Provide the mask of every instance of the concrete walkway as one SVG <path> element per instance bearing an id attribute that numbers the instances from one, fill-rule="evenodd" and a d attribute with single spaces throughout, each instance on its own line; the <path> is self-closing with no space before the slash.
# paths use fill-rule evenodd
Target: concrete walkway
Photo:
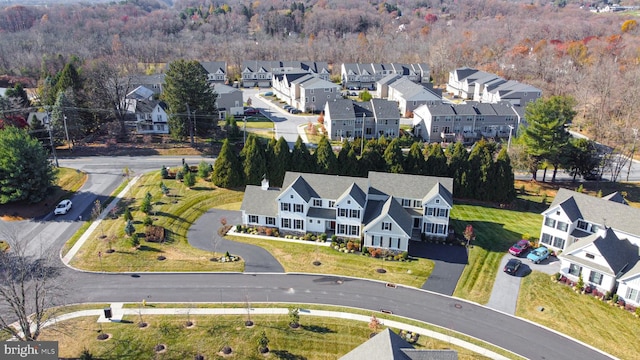
<path id="1" fill-rule="evenodd" d="M 112 313 L 111 319 L 106 319 L 104 315 L 104 309 L 83 310 L 61 315 L 46 322 L 43 327 L 49 326 L 74 318 L 98 316 L 97 322 L 120 322 L 124 316 L 157 315 L 179 315 L 186 316 L 198 315 L 202 316 L 219 315 L 247 315 L 247 308 L 154 308 L 147 305 L 136 308 L 125 308 L 123 303 L 114 303 L 110 305 Z M 447 334 L 442 333 L 397 321 L 382 319 L 378 318 L 382 326 L 409 331 L 467 349 L 482 356 L 493 359 L 506 360 L 510 358 Z M 371 322 L 371 317 L 347 312 L 316 310 L 299 308 L 299 314 L 301 318 L 312 316 L 345 319 L 367 323 Z M 250 315 L 288 315 L 289 308 L 249 308 Z M 442 329 L 448 333 L 455 333 L 451 330 Z"/>

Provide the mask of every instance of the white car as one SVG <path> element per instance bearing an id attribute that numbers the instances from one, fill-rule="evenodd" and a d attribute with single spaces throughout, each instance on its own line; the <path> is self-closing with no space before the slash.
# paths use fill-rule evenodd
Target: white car
<path id="1" fill-rule="evenodd" d="M 60 202 L 56 207 L 54 211 L 55 216 L 56 215 L 60 215 L 67 214 L 69 210 L 70 210 L 72 206 L 72 202 L 70 200 L 66 199 Z"/>

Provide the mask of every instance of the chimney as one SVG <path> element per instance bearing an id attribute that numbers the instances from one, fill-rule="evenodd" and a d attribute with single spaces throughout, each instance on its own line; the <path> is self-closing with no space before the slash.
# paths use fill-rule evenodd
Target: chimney
<path id="1" fill-rule="evenodd" d="M 266 175 L 264 175 L 262 180 L 261 183 L 261 189 L 264 190 L 268 190 L 269 188 L 269 181 L 266 177 Z"/>

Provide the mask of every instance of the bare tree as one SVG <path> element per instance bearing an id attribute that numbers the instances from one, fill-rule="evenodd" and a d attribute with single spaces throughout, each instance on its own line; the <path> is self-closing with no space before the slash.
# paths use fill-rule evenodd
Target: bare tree
<path id="1" fill-rule="evenodd" d="M 59 269 L 54 260 L 53 252 L 42 249 L 34 254 L 28 245 L 28 240 L 20 237 L 18 229 L 5 225 L 0 230 L 0 235 L 6 239 L 10 247 L 8 253 L 0 253 L 0 331 L 5 333 L 21 341 L 33 341 L 37 340 L 45 323 L 54 318 L 56 313 L 52 308 L 61 303 L 57 300 L 64 298 L 62 282 L 58 281 Z"/>

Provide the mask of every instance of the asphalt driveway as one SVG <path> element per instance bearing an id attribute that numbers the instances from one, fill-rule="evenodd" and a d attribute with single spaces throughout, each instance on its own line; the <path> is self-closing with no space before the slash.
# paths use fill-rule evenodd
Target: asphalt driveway
<path id="1" fill-rule="evenodd" d="M 409 252 L 412 256 L 429 259 L 434 261 L 435 265 L 434 269 L 426 282 L 423 284 L 422 289 L 450 296 L 453 295 L 454 290 L 468 260 L 466 248 L 461 246 L 454 246 L 413 241 L 409 243 Z"/>
<path id="2" fill-rule="evenodd" d="M 217 232 L 221 225 L 220 219 L 226 218 L 228 224 L 239 224 L 241 221 L 241 215 L 239 211 L 232 211 L 215 209 L 211 209 L 198 218 L 189 230 L 187 236 L 189 244 L 194 247 L 209 251 L 214 251 L 214 238 L 217 243 L 215 250 L 217 252 L 228 252 L 231 254 L 240 256 L 245 262 L 245 267 L 244 272 L 249 273 L 265 272 L 270 273 L 280 273 L 284 272 L 282 265 L 267 251 L 260 247 L 248 244 L 230 241 L 220 237 Z"/>

